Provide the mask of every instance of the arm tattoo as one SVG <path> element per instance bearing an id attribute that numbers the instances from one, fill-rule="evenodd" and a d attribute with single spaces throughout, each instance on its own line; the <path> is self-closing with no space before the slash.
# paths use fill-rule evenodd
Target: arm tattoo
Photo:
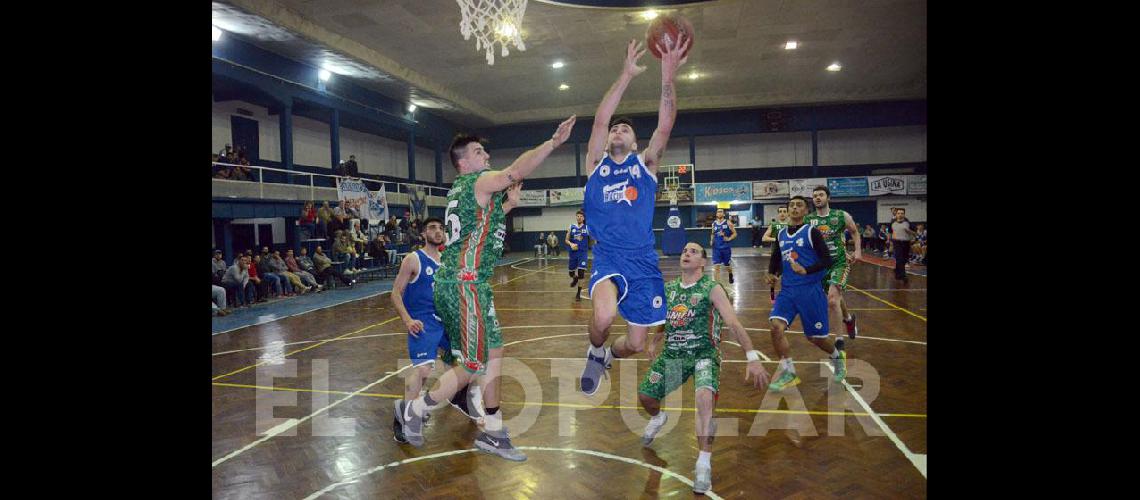
<path id="1" fill-rule="evenodd" d="M 667 110 L 672 110 L 674 104 L 673 99 L 673 94 L 672 83 L 668 82 L 663 85 L 662 90 L 662 103 Z"/>
<path id="2" fill-rule="evenodd" d="M 512 184 L 517 182 L 515 178 L 514 178 L 509 170 L 506 173 L 506 177 L 507 175 L 508 179 Z"/>

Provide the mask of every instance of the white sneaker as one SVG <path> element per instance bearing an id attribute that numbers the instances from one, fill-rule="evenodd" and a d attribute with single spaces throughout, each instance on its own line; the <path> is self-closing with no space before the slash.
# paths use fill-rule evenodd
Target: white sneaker
<path id="1" fill-rule="evenodd" d="M 697 464 L 695 471 L 696 477 L 694 481 L 693 492 L 696 493 L 703 494 L 711 489 L 711 465 L 706 467 L 699 464 Z"/>
<path id="2" fill-rule="evenodd" d="M 642 439 L 642 445 L 646 447 L 650 446 L 656 435 L 668 420 L 667 414 L 661 413 L 662 417 L 658 423 L 655 423 L 656 419 L 651 418 L 645 429 Z"/>

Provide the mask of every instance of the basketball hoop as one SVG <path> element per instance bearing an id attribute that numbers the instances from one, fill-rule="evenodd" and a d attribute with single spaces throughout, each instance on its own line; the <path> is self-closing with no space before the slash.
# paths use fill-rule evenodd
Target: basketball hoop
<path id="1" fill-rule="evenodd" d="M 521 37 L 521 25 L 528 0 L 456 0 L 461 9 L 462 18 L 460 24 L 460 31 L 465 40 L 469 40 L 472 34 L 475 34 L 477 50 L 485 50 L 488 65 L 494 65 L 494 45 L 501 45 L 501 57 L 510 55 L 507 45 L 510 41 L 519 51 L 526 51 L 525 45 Z"/>

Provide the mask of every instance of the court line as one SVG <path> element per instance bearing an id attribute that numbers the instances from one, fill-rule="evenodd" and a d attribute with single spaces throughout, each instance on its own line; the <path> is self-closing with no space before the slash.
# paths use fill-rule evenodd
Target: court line
<path id="1" fill-rule="evenodd" d="M 802 410 L 790 410 L 747 408 L 725 408 L 717 407 L 714 412 L 735 413 L 754 413 L 800 415 L 837 416 L 869 416 L 871 414 L 848 411 L 842 412 Z M 304 389 L 298 388 L 261 386 L 256 385 L 215 382 L 214 386 L 275 391 L 306 393 L 318 393 L 340 395 L 354 395 L 350 392 L 344 391 Z M 501 404 L 512 406 L 534 406 L 565 407 L 591 409 L 640 409 L 638 406 L 604 405 L 596 405 L 573 403 L 551 402 L 532 403 L 503 400 Z M 390 399 L 402 399 L 405 394 L 385 393 L 357 393 L 356 396 Z M 907 418 L 927 418 L 926 414 L 898 413 L 878 414 L 884 417 Z M 665 411 L 697 412 L 695 407 L 661 407 Z M 514 358 L 518 359 L 541 360 L 551 359 L 558 360 L 575 360 L 580 358 Z M 798 364 L 825 364 L 822 362 L 794 362 Z M 637 359 L 618 359 L 618 361 L 646 361 Z M 744 360 L 729 360 L 736 362 L 747 362 Z"/>
<path id="2" fill-rule="evenodd" d="M 667 469 L 639 460 L 592 450 L 582 450 L 570 448 L 562 448 L 527 446 L 516 446 L 519 450 L 538 451 L 551 451 L 584 454 L 606 459 L 624 462 L 657 471 L 663 475 L 677 480 L 692 488 L 693 482 L 686 477 L 673 472 Z M 351 477 L 346 480 L 334 483 L 305 497 L 305 500 L 311 500 L 326 494 L 340 486 L 356 483 L 362 478 L 385 469 L 423 460 L 427 460 L 460 454 L 481 451 L 474 448 L 439 453 L 406 459 L 377 466 L 364 472 Z M 711 489 L 704 494 L 709 498 L 716 500 L 724 500 Z"/>
<path id="3" fill-rule="evenodd" d="M 333 407 L 372 387 L 385 381 L 412 366 L 408 365 L 400 369 L 389 373 L 377 380 L 363 387 L 341 399 L 334 402 L 300 419 L 290 419 L 283 423 L 271 429 L 261 438 L 214 461 L 212 467 L 216 467 L 221 464 L 249 450 L 279 434 L 299 425 L 312 417 L 329 410 Z"/>
<path id="4" fill-rule="evenodd" d="M 569 287 L 565 289 L 549 290 L 501 290 L 495 293 L 564 293 L 569 290 L 573 290 L 574 289 Z M 903 292 L 927 292 L 926 288 L 891 289 L 873 288 L 875 289 L 868 288 L 870 289 L 862 289 L 865 291 L 880 291 Z M 742 292 L 768 292 L 769 288 L 738 288 L 734 290 Z"/>
<path id="5" fill-rule="evenodd" d="M 927 318 L 902 307 L 894 304 L 884 299 L 877 297 L 877 296 L 848 284 L 848 288 L 852 289 L 880 302 L 881 302 L 893 308 L 904 312 L 925 322 L 927 321 Z"/>
<path id="6" fill-rule="evenodd" d="M 880 270 L 885 271 L 889 270 L 893 273 L 894 267 L 894 262 L 890 260 L 891 264 L 883 264 L 863 258 L 858 261 L 865 263 L 878 267 Z M 906 273 L 910 275 L 915 276 L 926 278 L 929 277 L 925 274 L 920 274 L 912 271 L 908 269 L 904 269 Z"/>
<path id="7" fill-rule="evenodd" d="M 858 392 L 854 389 L 845 378 L 841 383 L 845 386 L 849 393 L 870 416 L 875 423 L 882 429 L 887 436 L 924 477 L 927 478 L 926 463 L 926 455 L 922 453 L 921 458 L 916 454 L 910 451 L 908 447 L 904 444 L 882 419 L 870 407 Z M 827 368 L 834 374 L 834 369 L 830 364 L 826 364 Z"/>
<path id="8" fill-rule="evenodd" d="M 586 311 L 590 309 L 574 308 L 501 308 L 497 307 L 495 311 Z M 850 311 L 893 311 L 898 308 L 849 308 Z M 734 308 L 738 311 L 771 311 L 773 308 Z"/>
<path id="9" fill-rule="evenodd" d="M 883 338 L 860 335 L 854 340 L 863 339 L 867 339 L 885 341 L 908 343 L 927 345 L 927 342 L 910 340 L 896 339 Z M 765 331 L 770 332 L 770 329 L 762 328 L 746 327 L 745 330 L 756 331 Z M 785 333 L 805 333 L 801 331 L 786 329 Z M 837 336 L 839 335 L 832 334 L 832 336 Z"/>

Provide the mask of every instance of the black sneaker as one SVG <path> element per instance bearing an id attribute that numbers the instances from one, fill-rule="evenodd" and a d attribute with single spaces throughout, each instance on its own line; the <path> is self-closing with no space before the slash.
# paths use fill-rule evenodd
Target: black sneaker
<path id="1" fill-rule="evenodd" d="M 729 283 L 732 284 L 734 283 L 734 277 L 732 273 L 729 273 Z"/>
<path id="2" fill-rule="evenodd" d="M 402 427 L 397 417 L 394 416 L 393 423 L 393 437 L 396 442 L 402 444 L 408 444 L 408 441 L 404 435 Z"/>
<path id="3" fill-rule="evenodd" d="M 845 350 L 845 341 L 846 340 L 841 337 L 837 337 L 834 344 L 836 349 L 839 350 Z"/>

